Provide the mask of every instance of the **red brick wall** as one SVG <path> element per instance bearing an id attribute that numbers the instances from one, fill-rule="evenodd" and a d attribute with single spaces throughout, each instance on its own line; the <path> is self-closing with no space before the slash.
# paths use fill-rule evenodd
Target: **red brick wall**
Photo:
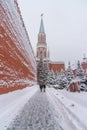
<path id="1" fill-rule="evenodd" d="M 14 1 L 4 0 L 6 1 L 0 0 L 0 94 L 4 93 L 18 89 L 24 88 L 24 87 L 33 85 L 36 81 L 36 63 L 34 55 L 31 44 L 30 43 L 28 35 L 24 25 L 24 23 L 21 16 L 20 11 L 18 7 L 17 2 L 13 0 Z"/>
<path id="2" fill-rule="evenodd" d="M 61 63 L 49 63 L 49 67 L 51 71 L 52 70 L 55 72 L 60 72 L 62 68 L 64 71 L 65 69 L 65 64 Z"/>

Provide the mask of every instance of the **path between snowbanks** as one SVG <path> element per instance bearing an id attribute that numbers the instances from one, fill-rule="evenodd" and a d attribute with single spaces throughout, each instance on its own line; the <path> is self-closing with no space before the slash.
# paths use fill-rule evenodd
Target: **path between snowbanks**
<path id="1" fill-rule="evenodd" d="M 77 130 L 75 126 L 71 120 L 69 118 L 67 114 L 67 113 L 63 107 L 63 105 L 57 100 L 56 99 L 53 94 L 54 93 L 51 93 L 50 89 L 47 89 L 46 93 L 42 92 L 42 93 L 39 91 L 36 93 L 34 95 L 25 105 L 21 112 L 14 120 L 10 125 L 8 129 L 6 130 L 14 130 L 12 129 L 19 130 Z"/>
<path id="2" fill-rule="evenodd" d="M 73 102 L 72 101 L 67 99 L 65 95 L 52 88 L 47 88 L 47 89 L 46 93 L 42 92 L 42 93 L 39 91 L 38 86 L 35 86 L 27 88 L 20 90 L 6 94 L 0 96 L 0 114 L 1 112 L 0 119 L 0 130 L 7 130 L 7 129 L 11 123 L 11 126 L 9 129 L 9 130 L 13 130 L 12 127 L 20 124 L 20 119 L 22 119 L 22 123 L 17 130 L 26 130 L 27 127 L 27 130 L 67 130 L 87 130 L 86 126 L 82 120 L 71 110 L 81 110 L 77 108 L 75 102 L 74 103 L 75 106 L 72 106 Z M 14 125 L 14 121 L 16 124 Z M 24 124 L 26 125 L 23 125 Z"/>
<path id="3" fill-rule="evenodd" d="M 59 120 L 55 120 L 54 112 L 53 111 L 53 107 L 51 103 L 49 102 L 48 98 L 47 93 L 38 91 L 27 103 L 24 107 L 22 111 L 21 112 L 12 123 L 7 130 L 14 130 L 12 129 L 19 130 L 63 130 L 58 121 Z"/>

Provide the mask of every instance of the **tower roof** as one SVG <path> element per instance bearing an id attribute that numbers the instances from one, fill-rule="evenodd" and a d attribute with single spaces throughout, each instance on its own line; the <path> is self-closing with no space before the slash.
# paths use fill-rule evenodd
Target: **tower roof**
<path id="1" fill-rule="evenodd" d="M 39 32 L 39 33 L 43 34 L 41 33 L 45 34 L 44 26 L 43 21 L 43 14 L 41 14 L 41 20 Z"/>

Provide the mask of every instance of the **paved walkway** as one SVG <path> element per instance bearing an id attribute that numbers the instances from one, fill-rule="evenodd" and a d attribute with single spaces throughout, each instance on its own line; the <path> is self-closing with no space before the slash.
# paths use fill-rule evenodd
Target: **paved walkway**
<path id="1" fill-rule="evenodd" d="M 41 93 L 38 89 L 38 93 L 37 91 L 36 93 L 27 103 L 24 107 L 23 109 L 13 122 L 11 124 L 7 130 L 63 130 L 59 124 L 55 119 L 54 113 L 53 111 L 53 107 L 51 103 L 49 102 L 50 100 L 48 98 L 48 94 L 44 92 Z"/>
<path id="2" fill-rule="evenodd" d="M 21 111 L 11 123 L 8 129 L 6 130 L 78 130 L 78 129 L 75 124 L 71 117 L 72 117 L 72 113 L 70 113 L 64 105 L 60 100 L 60 99 L 56 97 L 54 89 L 47 88 L 46 92 L 40 92 L 40 90 L 37 90 L 37 91 L 28 101 L 24 107 Z"/>

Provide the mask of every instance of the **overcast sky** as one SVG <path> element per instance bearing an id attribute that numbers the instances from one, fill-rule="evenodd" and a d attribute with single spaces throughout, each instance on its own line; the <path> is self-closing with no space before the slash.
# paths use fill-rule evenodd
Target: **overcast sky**
<path id="1" fill-rule="evenodd" d="M 24 20 L 25 25 L 29 35 L 30 40 L 36 54 L 36 51 L 37 37 L 39 30 L 41 17 L 40 16 L 42 12 L 44 14 L 43 18 L 46 36 L 47 38 L 47 43 L 50 53 L 50 59 L 54 61 L 64 61 L 67 65 L 68 61 L 70 61 L 72 65 L 74 62 L 78 60 L 82 61 L 82 60 L 84 53 L 87 55 L 87 0 L 18 0 L 19 6 L 21 10 L 22 16 Z"/>

